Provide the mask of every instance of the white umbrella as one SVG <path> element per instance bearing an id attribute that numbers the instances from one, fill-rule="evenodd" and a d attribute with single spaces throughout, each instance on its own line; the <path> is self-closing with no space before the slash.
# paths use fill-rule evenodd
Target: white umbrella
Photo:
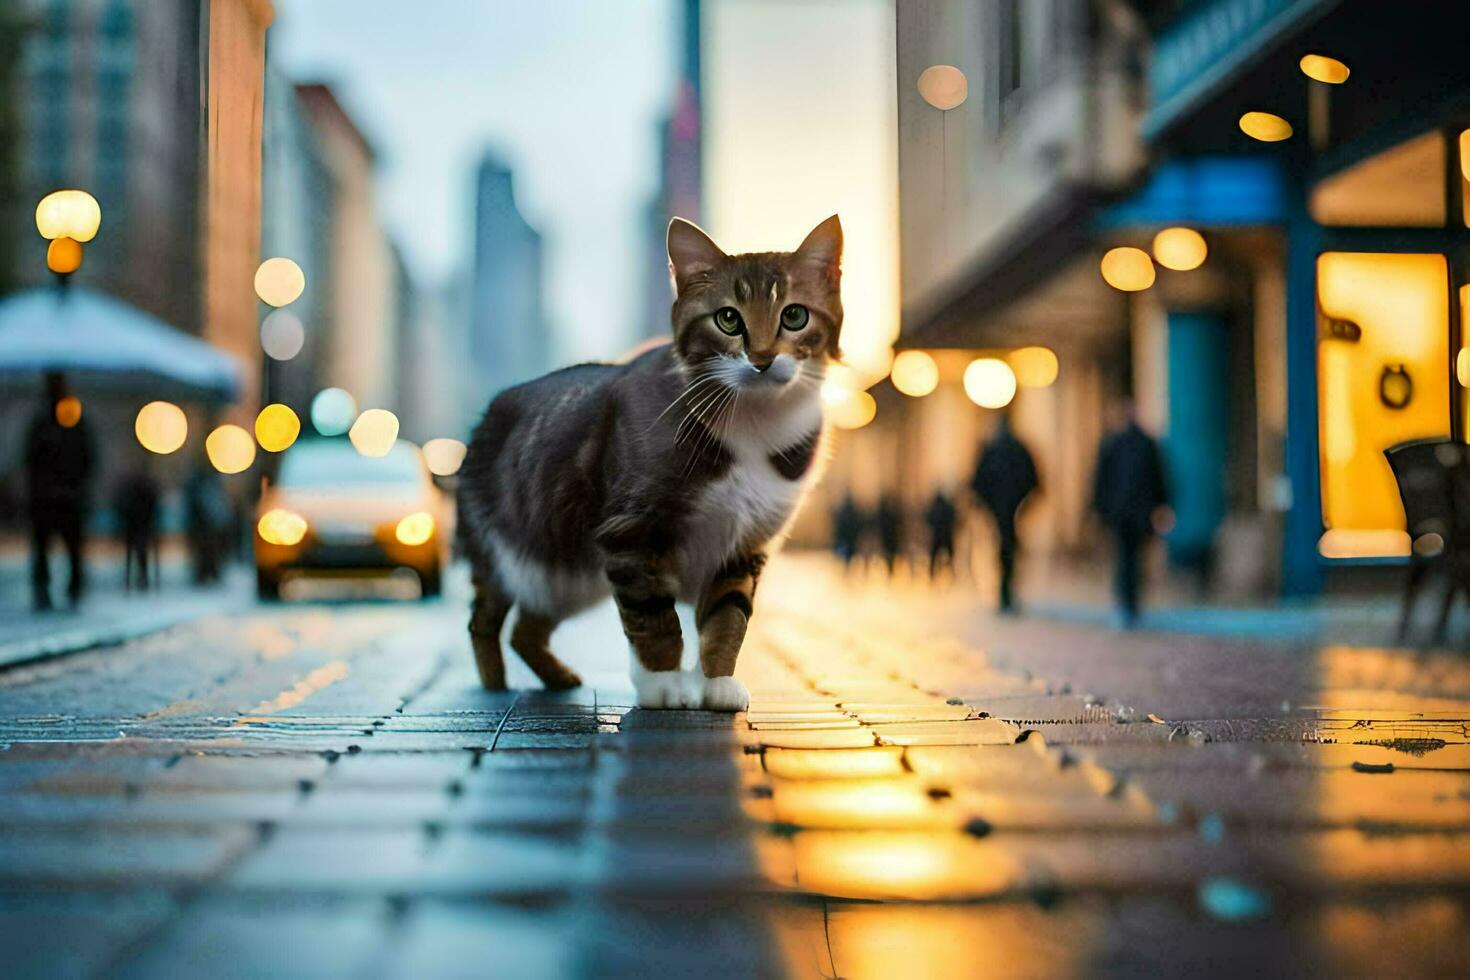
<path id="1" fill-rule="evenodd" d="M 86 287 L 34 288 L 0 299 L 0 384 L 33 384 L 38 375 L 50 371 L 63 371 L 78 390 L 110 391 L 184 400 L 231 402 L 239 396 L 242 365 L 232 356 L 122 301 Z"/>

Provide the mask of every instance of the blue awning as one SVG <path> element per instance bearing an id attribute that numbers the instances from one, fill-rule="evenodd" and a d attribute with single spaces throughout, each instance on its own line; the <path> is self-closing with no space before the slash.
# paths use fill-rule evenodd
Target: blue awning
<path id="1" fill-rule="evenodd" d="M 0 385 L 33 384 L 37 376 L 48 371 L 64 371 L 79 390 L 112 391 L 151 397 L 214 402 L 233 402 L 240 394 L 242 365 L 232 356 L 116 298 L 84 287 L 30 289 L 0 299 Z"/>

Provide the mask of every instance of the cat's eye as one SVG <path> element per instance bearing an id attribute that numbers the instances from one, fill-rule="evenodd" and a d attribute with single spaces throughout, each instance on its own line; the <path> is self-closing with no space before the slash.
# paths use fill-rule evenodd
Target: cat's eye
<path id="1" fill-rule="evenodd" d="M 730 307 L 718 309 L 714 316 L 715 323 L 721 331 L 729 335 L 737 335 L 744 329 L 743 321 L 738 311 Z"/>
<path id="2" fill-rule="evenodd" d="M 798 304 L 793 304 L 785 307 L 781 314 L 781 327 L 790 331 L 798 331 L 804 328 L 809 320 L 809 313 L 806 307 Z"/>

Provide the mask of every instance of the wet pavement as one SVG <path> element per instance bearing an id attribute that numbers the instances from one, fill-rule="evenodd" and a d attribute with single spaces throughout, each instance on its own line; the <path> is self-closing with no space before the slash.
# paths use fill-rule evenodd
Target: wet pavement
<path id="1" fill-rule="evenodd" d="M 634 710 L 615 617 L 605 608 L 562 627 L 556 646 L 590 683 L 569 695 L 478 690 L 457 603 L 308 603 L 216 616 L 116 646 L 0 672 L 0 921 L 9 975 L 218 976 L 725 976 L 866 977 L 1190 974 L 1463 975 L 1470 971 L 1470 661 L 1458 655 L 1305 644 L 1300 638 L 1115 631 L 1093 625 L 977 614 L 965 589 L 843 584 L 825 563 L 797 556 L 772 563 L 739 672 L 753 690 L 750 712 L 737 716 Z"/>

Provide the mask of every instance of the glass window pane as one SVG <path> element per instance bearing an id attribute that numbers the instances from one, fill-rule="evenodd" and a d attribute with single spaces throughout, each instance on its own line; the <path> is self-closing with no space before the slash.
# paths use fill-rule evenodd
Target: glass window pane
<path id="1" fill-rule="evenodd" d="M 1321 544 L 1322 553 L 1334 557 L 1408 553 L 1409 543 L 1397 487 L 1382 450 L 1409 439 L 1449 436 L 1450 406 L 1448 336 L 1448 265 L 1444 256 L 1435 254 L 1336 253 L 1324 253 L 1318 260 L 1319 341 L 1318 348 L 1318 386 L 1323 519 L 1327 532 Z"/>

